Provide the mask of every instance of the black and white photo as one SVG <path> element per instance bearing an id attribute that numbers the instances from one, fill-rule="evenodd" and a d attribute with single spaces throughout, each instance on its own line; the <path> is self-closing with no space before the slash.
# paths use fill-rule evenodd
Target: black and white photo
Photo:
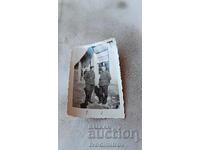
<path id="1" fill-rule="evenodd" d="M 102 113 L 105 110 L 111 110 L 112 112 L 115 110 L 124 110 L 123 101 L 122 85 L 121 80 L 118 52 L 115 39 L 112 38 L 104 41 L 80 47 L 73 49 L 71 65 L 70 69 L 71 73 L 70 79 L 71 83 L 69 87 L 69 92 L 70 90 L 71 97 L 69 97 L 69 103 L 71 108 L 68 110 L 82 110 L 88 114 L 90 110 Z M 95 113 L 93 113 L 94 118 Z"/>

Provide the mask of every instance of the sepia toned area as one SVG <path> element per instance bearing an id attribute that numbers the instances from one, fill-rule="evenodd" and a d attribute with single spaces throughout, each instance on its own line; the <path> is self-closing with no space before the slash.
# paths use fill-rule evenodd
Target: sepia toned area
<path id="1" fill-rule="evenodd" d="M 141 54 L 142 56 L 141 25 L 142 20 L 141 11 L 141 0 L 63 0 L 59 0 L 59 97 L 59 113 L 58 111 L 59 119 L 59 150 L 64 150 L 68 149 L 77 150 L 88 150 L 91 141 L 88 137 L 88 126 L 109 126 L 115 128 L 130 129 L 137 130 L 140 137 L 142 134 L 142 95 L 141 97 L 142 70 L 141 66 L 142 62 Z M 84 119 L 71 117 L 66 115 L 67 96 L 68 96 L 69 68 L 71 54 L 70 46 L 83 45 L 87 43 L 92 43 L 106 39 L 111 37 L 115 37 L 119 51 L 122 77 L 123 83 L 123 89 L 126 112 L 126 119 Z M 118 148 L 121 150 L 142 150 L 142 144 L 141 140 L 136 143 L 131 139 L 110 139 L 109 142 L 115 143 L 123 143 L 125 148 Z M 117 148 L 108 147 L 102 149 L 116 150 Z M 101 142 L 108 142 L 108 141 L 102 138 Z"/>
<path id="2" fill-rule="evenodd" d="M 111 41 L 100 44 L 101 45 L 93 46 L 89 47 L 85 54 L 82 57 L 79 62 L 76 63 L 74 67 L 74 71 L 73 100 L 73 107 L 81 108 L 96 109 L 115 109 L 119 108 L 120 102 L 119 95 L 118 80 L 122 80 L 117 77 L 121 75 L 118 75 L 116 70 L 118 69 L 117 64 L 118 60 L 116 61 L 117 56 L 115 55 L 114 50 L 109 42 L 113 43 L 112 39 Z"/>

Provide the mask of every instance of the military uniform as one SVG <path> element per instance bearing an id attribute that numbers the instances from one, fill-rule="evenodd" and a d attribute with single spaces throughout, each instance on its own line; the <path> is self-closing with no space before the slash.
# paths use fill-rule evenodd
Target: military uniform
<path id="1" fill-rule="evenodd" d="M 85 89 L 84 87 L 86 97 L 85 98 L 85 102 L 87 105 L 88 101 L 91 102 L 91 96 L 94 89 L 95 83 L 95 74 L 93 70 L 92 70 L 85 72 L 84 78 L 85 82 Z"/>
<path id="2" fill-rule="evenodd" d="M 111 77 L 109 72 L 107 71 L 102 71 L 100 75 L 99 82 L 99 92 L 100 96 L 99 103 L 107 104 L 105 103 L 107 103 L 108 91 L 108 87 L 110 83 Z"/>

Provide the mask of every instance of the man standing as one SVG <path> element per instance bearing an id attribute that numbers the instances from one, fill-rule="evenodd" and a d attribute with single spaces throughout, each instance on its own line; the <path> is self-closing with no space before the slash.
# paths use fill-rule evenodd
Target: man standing
<path id="1" fill-rule="evenodd" d="M 86 97 L 85 98 L 85 103 L 87 106 L 88 102 L 92 103 L 91 98 L 91 96 L 93 92 L 95 84 L 95 74 L 93 70 L 94 67 L 92 65 L 90 68 L 90 71 L 86 71 L 84 74 L 85 85 L 85 89 L 84 87 Z"/>
<path id="2" fill-rule="evenodd" d="M 110 83 L 111 77 L 109 72 L 107 71 L 106 70 L 105 66 L 103 66 L 102 69 L 102 71 L 100 75 L 99 82 L 99 92 L 100 94 L 99 103 L 105 104 L 107 103 L 108 91 L 108 87 Z"/>

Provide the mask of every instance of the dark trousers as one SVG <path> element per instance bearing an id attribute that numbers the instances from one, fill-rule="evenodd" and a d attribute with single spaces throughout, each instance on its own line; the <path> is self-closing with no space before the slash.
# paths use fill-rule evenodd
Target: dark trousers
<path id="1" fill-rule="evenodd" d="M 103 85 L 105 86 L 99 86 L 99 91 L 100 97 L 99 102 L 105 104 L 107 103 L 108 91 L 108 85 Z"/>
<path id="2" fill-rule="evenodd" d="M 86 97 L 85 98 L 85 102 L 87 105 L 88 101 L 90 102 L 91 100 L 91 96 L 93 92 L 94 88 L 94 85 L 88 85 L 90 84 L 86 85 L 85 89 L 84 87 Z"/>

